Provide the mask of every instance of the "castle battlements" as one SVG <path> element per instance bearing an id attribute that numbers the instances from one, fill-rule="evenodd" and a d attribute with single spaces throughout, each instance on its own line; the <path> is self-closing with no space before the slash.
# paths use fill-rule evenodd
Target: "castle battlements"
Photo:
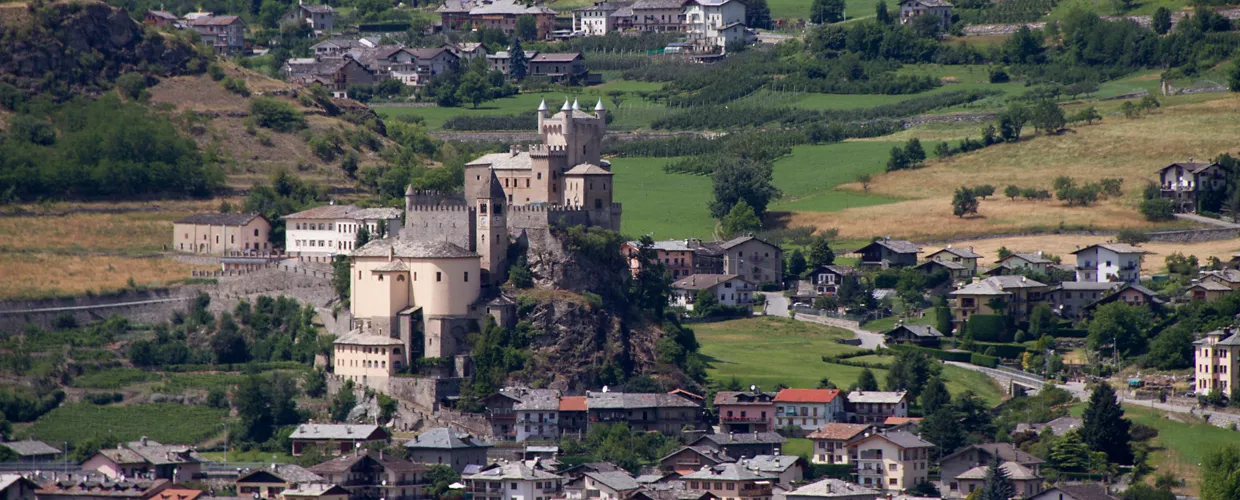
<path id="1" fill-rule="evenodd" d="M 473 207 L 467 206 L 462 204 L 444 205 L 425 205 L 413 204 L 406 208 L 411 212 L 470 212 L 475 211 Z"/>

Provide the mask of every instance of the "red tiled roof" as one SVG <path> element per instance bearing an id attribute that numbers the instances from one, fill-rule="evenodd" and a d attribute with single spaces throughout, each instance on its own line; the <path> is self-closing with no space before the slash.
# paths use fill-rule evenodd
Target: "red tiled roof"
<path id="1" fill-rule="evenodd" d="M 152 500 L 196 500 L 203 492 L 202 490 L 179 488 L 169 488 L 164 490 L 163 490 L 152 498 Z"/>
<path id="2" fill-rule="evenodd" d="M 913 423 L 920 423 L 922 420 L 922 418 L 909 417 L 900 417 L 890 416 L 885 419 L 884 424 L 887 425 L 900 425 L 912 422 Z"/>
<path id="3" fill-rule="evenodd" d="M 828 423 L 808 435 L 807 438 L 814 439 L 848 440 L 857 436 L 872 426 L 866 424 Z"/>
<path id="4" fill-rule="evenodd" d="M 778 402 L 815 403 L 829 403 L 841 392 L 837 389 L 802 389 L 788 388 L 780 391 L 774 400 Z"/>
<path id="5" fill-rule="evenodd" d="M 566 396 L 560 398 L 559 407 L 559 411 L 587 411 L 587 398 L 584 396 Z"/>

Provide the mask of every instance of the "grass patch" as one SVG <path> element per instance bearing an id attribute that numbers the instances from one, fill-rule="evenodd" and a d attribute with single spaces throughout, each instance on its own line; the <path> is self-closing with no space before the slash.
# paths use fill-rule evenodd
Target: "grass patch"
<path id="1" fill-rule="evenodd" d="M 268 452 L 254 449 L 244 451 L 236 450 L 231 450 L 226 453 L 222 451 L 199 452 L 205 460 L 213 462 L 234 462 L 257 463 L 296 463 L 296 458 L 287 453 L 282 452 L 276 453 Z"/>
<path id="2" fill-rule="evenodd" d="M 631 236 L 651 234 L 656 240 L 687 237 L 710 238 L 714 227 L 714 222 L 709 213 L 708 204 L 712 196 L 711 177 L 682 174 L 670 174 L 663 171 L 663 166 L 677 158 L 616 158 L 611 160 L 614 177 L 616 201 L 623 204 L 622 231 Z"/>
<path id="3" fill-rule="evenodd" d="M 1061 20 L 1074 10 L 1082 10 L 1100 15 L 1151 15 L 1161 6 L 1165 6 L 1173 12 L 1186 8 L 1189 2 L 1183 0 L 1152 0 L 1136 3 L 1133 9 L 1121 13 L 1115 12 L 1114 3 L 1108 0 L 1061 0 L 1056 6 L 1046 17 L 1048 19 Z"/>
<path id="4" fill-rule="evenodd" d="M 770 0 L 768 4 L 770 8 L 772 19 L 806 19 L 810 17 L 811 0 Z M 877 0 L 847 0 L 845 10 L 845 14 L 848 20 L 856 18 L 874 16 Z M 889 1 L 888 6 L 889 11 L 899 8 Z"/>
<path id="5" fill-rule="evenodd" d="M 795 146 L 791 154 L 775 161 L 773 183 L 784 192 L 784 197 L 771 206 L 771 210 L 781 211 L 786 210 L 827 212 L 899 201 L 893 197 L 875 196 L 860 192 L 834 190 L 837 185 L 853 182 L 860 173 L 878 174 L 884 170 L 890 150 L 896 143 L 869 141 L 848 141 L 842 143 L 823 145 Z"/>
<path id="6" fill-rule="evenodd" d="M 87 373 L 73 379 L 71 386 L 79 388 L 96 389 L 120 389 L 132 385 L 159 379 L 159 374 L 148 372 L 135 368 L 126 368 L 117 368 Z"/>
<path id="7" fill-rule="evenodd" d="M 169 403 L 157 403 L 123 406 L 98 406 L 86 403 L 79 403 L 62 406 L 45 415 L 33 424 L 28 431 L 33 438 L 51 442 L 67 442 L 75 444 L 92 439 L 114 438 L 123 441 L 137 440 L 143 436 L 167 444 L 191 444 L 200 442 L 221 432 L 220 424 L 228 417 L 228 411 L 200 406 L 191 406 Z"/>
<path id="8" fill-rule="evenodd" d="M 49 217 L 29 216 L 0 218 L 0 251 L 46 251 L 58 253 L 116 253 L 128 255 L 148 254 L 161 251 L 164 245 L 170 242 L 173 228 L 172 222 L 189 214 L 188 212 L 167 212 L 147 213 L 135 212 L 119 214 L 71 214 L 61 217 Z"/>
<path id="9" fill-rule="evenodd" d="M 0 280 L 0 299 L 39 298 L 126 289 L 131 278 L 136 284 L 146 286 L 159 286 L 190 276 L 192 270 L 207 270 L 210 266 L 196 266 L 161 257 L 138 258 L 140 257 L 63 255 L 44 253 L 0 253 L 0 274 L 6 279 Z"/>
<path id="10" fill-rule="evenodd" d="M 728 321 L 693 325 L 702 353 L 711 362 L 707 372 L 713 381 L 728 382 L 734 377 L 745 387 L 755 384 L 767 391 L 782 383 L 790 387 L 816 387 L 821 378 L 826 377 L 839 387 L 847 387 L 855 382 L 863 368 L 823 363 L 820 357 L 856 351 L 860 348 L 837 343 L 835 339 L 852 338 L 852 333 L 842 329 L 775 317 L 756 317 Z M 951 366 L 943 366 L 945 384 L 953 395 L 972 390 L 991 405 L 997 404 L 1002 398 L 1000 389 L 983 374 Z M 887 375 L 886 370 L 874 369 L 881 383 Z"/>
<path id="11" fill-rule="evenodd" d="M 787 438 L 787 442 L 782 447 L 781 453 L 785 455 L 804 456 L 809 457 L 813 457 L 813 441 L 806 438 Z"/>

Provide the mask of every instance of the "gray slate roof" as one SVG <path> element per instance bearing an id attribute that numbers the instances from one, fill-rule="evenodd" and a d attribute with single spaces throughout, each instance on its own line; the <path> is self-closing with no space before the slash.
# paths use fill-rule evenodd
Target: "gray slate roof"
<path id="1" fill-rule="evenodd" d="M 53 455 L 62 453 L 62 451 L 41 441 L 33 440 L 24 440 L 20 441 L 13 441 L 0 443 L 0 446 L 4 446 L 10 449 L 18 455 L 23 457 L 45 455 Z"/>
<path id="2" fill-rule="evenodd" d="M 915 254 L 921 252 L 921 247 L 912 242 L 904 240 L 896 240 L 880 239 L 872 242 L 871 244 L 856 251 L 859 252 L 872 245 L 877 245 L 882 246 L 896 253 L 911 253 Z"/>
<path id="3" fill-rule="evenodd" d="M 243 226 L 249 223 L 255 218 L 261 216 L 256 213 L 204 213 L 192 215 L 176 221 L 177 224 L 213 225 L 236 226 Z"/>
<path id="4" fill-rule="evenodd" d="M 289 483 L 312 483 L 323 482 L 324 478 L 312 472 L 305 468 L 295 464 L 273 464 L 273 465 L 251 470 L 238 478 L 239 483 L 247 476 L 257 473 L 264 472 L 275 476 Z"/>
<path id="5" fill-rule="evenodd" d="M 418 241 L 397 237 L 391 237 L 379 240 L 373 240 L 351 253 L 356 257 L 385 257 L 391 255 L 398 258 L 431 259 L 438 258 L 479 258 L 478 254 L 446 241 Z"/>
<path id="6" fill-rule="evenodd" d="M 719 434 L 707 434 L 700 437 L 694 444 L 703 441 L 708 441 L 719 446 L 754 444 L 782 444 L 788 441 L 776 432 L 737 432 L 739 433 Z"/>
<path id="7" fill-rule="evenodd" d="M 740 461 L 749 469 L 764 473 L 775 474 L 777 475 L 785 471 L 797 463 L 800 457 L 789 455 L 757 455 L 750 459 Z"/>
<path id="8" fill-rule="evenodd" d="M 916 337 L 937 338 L 943 337 L 943 334 L 932 326 L 928 325 L 900 325 L 886 333 L 889 335 L 901 329 L 907 330 Z"/>
<path id="9" fill-rule="evenodd" d="M 518 397 L 522 400 L 514 405 L 514 410 L 523 411 L 558 411 L 559 407 L 560 394 L 559 391 L 548 389 L 530 389 Z"/>
<path id="10" fill-rule="evenodd" d="M 532 160 L 528 152 L 523 152 L 513 153 L 495 153 L 484 155 L 466 164 L 466 166 L 481 166 L 488 165 L 492 168 L 498 170 L 525 170 L 532 169 Z M 494 56 L 498 57 L 499 53 Z"/>
<path id="11" fill-rule="evenodd" d="M 776 475 L 753 471 L 747 468 L 741 463 L 722 463 L 682 476 L 682 479 L 712 480 L 729 481 L 750 481 L 759 480 L 772 479 Z"/>
<path id="12" fill-rule="evenodd" d="M 880 492 L 851 482 L 833 478 L 829 478 L 817 482 L 808 484 L 787 492 L 785 496 L 834 498 L 841 497 L 851 498 L 864 495 L 877 497 Z"/>
<path id="13" fill-rule="evenodd" d="M 916 435 L 906 431 L 898 431 L 884 433 L 874 434 L 870 436 L 871 438 L 878 436 L 891 442 L 903 448 L 913 448 L 934 447 L 934 444 L 924 440 Z"/>
<path id="14" fill-rule="evenodd" d="M 607 472 L 586 472 L 586 476 L 604 485 L 613 490 L 620 492 L 624 492 L 634 490 L 641 487 L 640 483 L 626 472 L 622 471 L 611 471 Z"/>
<path id="15" fill-rule="evenodd" d="M 427 430 L 404 444 L 405 447 L 427 449 L 457 449 L 480 448 L 488 448 L 492 445 L 469 434 L 458 433 L 447 428 L 440 427 Z"/>
<path id="16" fill-rule="evenodd" d="M 683 278 L 675 282 L 671 286 L 672 288 L 686 290 L 699 290 L 711 288 L 720 284 L 739 278 L 739 275 L 727 274 L 695 274 Z"/>
<path id="17" fill-rule="evenodd" d="M 316 439 L 327 440 L 341 440 L 364 439 L 370 436 L 380 429 L 378 425 L 344 424 L 302 424 L 290 435 L 290 439 L 312 440 Z"/>
<path id="18" fill-rule="evenodd" d="M 463 476 L 463 479 L 486 480 L 533 480 L 556 479 L 561 477 L 557 475 L 537 468 L 532 468 L 521 462 L 508 462 L 510 463 L 498 464 L 471 475 Z"/>
<path id="19" fill-rule="evenodd" d="M 1016 462 L 1004 462 L 1000 465 L 1000 469 L 1006 472 L 1008 477 L 1013 480 L 1032 480 L 1040 477 L 1030 469 Z M 972 468 L 956 476 L 956 479 L 963 479 L 980 480 L 984 479 L 988 468 L 986 465 L 980 465 Z"/>
<path id="20" fill-rule="evenodd" d="M 958 257 L 972 259 L 982 258 L 983 256 L 973 251 L 971 247 L 967 247 L 963 248 L 959 247 L 952 247 L 949 246 L 929 255 L 932 256 L 941 253 L 949 253 Z"/>
<path id="21" fill-rule="evenodd" d="M 1045 284 L 1017 275 L 1004 275 L 1000 276 L 993 276 L 983 280 L 968 285 L 950 293 L 950 295 L 1008 295 L 1011 293 L 1006 290 L 1021 288 L 1034 288 L 1047 286 Z"/>
<path id="22" fill-rule="evenodd" d="M 890 392 L 884 391 L 858 391 L 851 391 L 847 396 L 847 400 L 850 404 L 867 403 L 881 403 L 892 404 L 897 403 L 905 399 L 907 393 L 903 391 Z"/>
<path id="23" fill-rule="evenodd" d="M 940 463 L 973 450 L 980 450 L 992 456 L 998 456 L 1001 461 L 1023 464 L 1041 464 L 1045 461 L 1027 452 L 1020 450 L 1010 443 L 980 443 L 966 447 L 940 459 Z"/>
<path id="24" fill-rule="evenodd" d="M 587 408 L 591 410 L 600 409 L 617 409 L 650 408 L 662 407 L 667 408 L 699 408 L 696 403 L 680 396 L 662 393 L 632 393 L 610 392 L 587 392 Z"/>
<path id="25" fill-rule="evenodd" d="M 638 0 L 632 4 L 631 8 L 634 10 L 646 10 L 669 9 L 678 9 L 683 5 L 683 0 Z"/>
<path id="26" fill-rule="evenodd" d="M 1118 498 L 1107 493 L 1106 488 L 1100 484 L 1096 483 L 1084 483 L 1086 484 L 1063 485 L 1056 486 L 1034 496 L 1034 498 L 1057 499 L 1062 498 L 1065 500 L 1069 499 L 1076 500 L 1114 500 Z M 1062 496 L 1054 494 L 1056 491 L 1066 494 Z"/>
<path id="27" fill-rule="evenodd" d="M 1081 248 L 1070 253 L 1075 254 L 1079 253 L 1095 247 L 1103 248 L 1119 254 L 1145 254 L 1150 252 L 1129 244 L 1121 243 L 1100 243 Z"/>

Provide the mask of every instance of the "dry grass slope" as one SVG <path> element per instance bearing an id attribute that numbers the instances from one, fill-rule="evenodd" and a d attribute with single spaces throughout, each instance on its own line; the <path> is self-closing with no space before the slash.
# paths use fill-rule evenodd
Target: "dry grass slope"
<path id="1" fill-rule="evenodd" d="M 924 169 L 877 175 L 870 187 L 870 193 L 905 198 L 911 201 L 824 213 L 796 212 L 778 215 L 786 224 L 839 228 L 842 238 L 864 238 L 885 234 L 915 239 L 942 239 L 1065 226 L 1105 229 L 1151 226 L 1134 210 L 1142 185 L 1155 179 L 1154 171 L 1170 162 L 1191 157 L 1208 158 L 1236 148 L 1235 138 L 1240 132 L 1240 97 L 1229 96 L 1165 107 L 1150 116 L 1131 120 L 1112 115 L 1099 124 L 1078 127 L 1052 137 L 1041 136 L 1014 144 L 1005 144 L 941 160 L 930 160 Z M 1044 202 L 1010 201 L 1000 196 L 981 202 L 980 217 L 961 219 L 951 215 L 950 201 L 955 188 L 965 185 L 993 184 L 1001 194 L 1003 187 L 1011 184 L 1048 189 L 1055 176 L 1068 175 L 1083 183 L 1107 177 L 1123 177 L 1126 194 L 1122 199 L 1105 201 L 1089 208 L 1066 208 L 1056 201 Z M 861 185 L 851 184 L 841 188 L 861 191 Z"/>

